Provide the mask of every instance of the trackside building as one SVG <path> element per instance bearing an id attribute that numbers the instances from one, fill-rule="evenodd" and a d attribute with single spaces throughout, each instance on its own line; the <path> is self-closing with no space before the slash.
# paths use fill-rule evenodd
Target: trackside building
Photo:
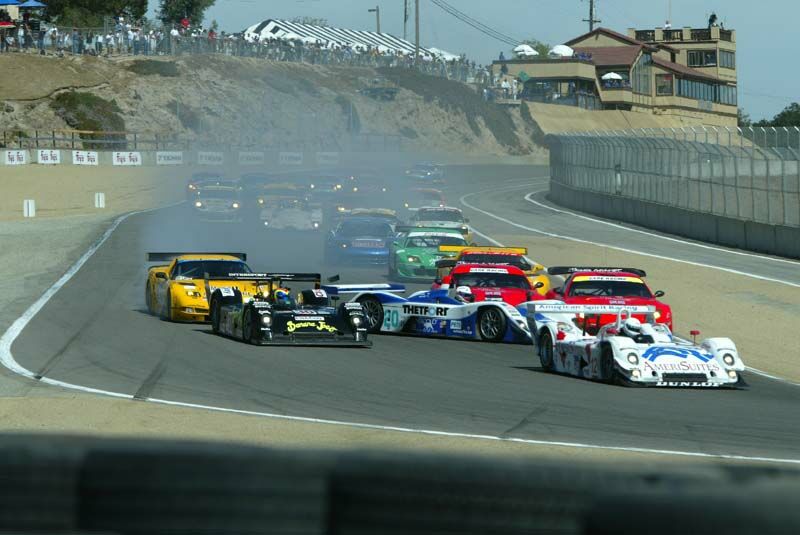
<path id="1" fill-rule="evenodd" d="M 699 29 L 690 28 L 642 30 L 630 29 L 627 36 L 603 27 L 565 42 L 575 53 L 569 57 L 535 57 L 494 61 L 491 68 L 495 79 L 515 78 L 522 83 L 522 98 L 526 100 L 575 106 L 587 109 L 618 109 L 664 115 L 676 115 L 694 118 L 707 125 L 736 127 L 737 121 L 736 32 L 715 27 Z"/>

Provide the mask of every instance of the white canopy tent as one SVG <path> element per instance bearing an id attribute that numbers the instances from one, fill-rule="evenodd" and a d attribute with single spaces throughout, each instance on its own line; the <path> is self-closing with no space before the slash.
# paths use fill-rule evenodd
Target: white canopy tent
<path id="1" fill-rule="evenodd" d="M 603 80 L 623 80 L 623 77 L 617 73 L 614 72 L 610 72 L 605 74 L 600 78 Z"/>
<path id="2" fill-rule="evenodd" d="M 519 58 L 530 57 L 538 56 L 539 54 L 534 48 L 527 44 L 521 44 L 513 49 L 514 54 Z"/>
<path id="3" fill-rule="evenodd" d="M 570 47 L 566 45 L 556 45 L 549 51 L 549 55 L 556 56 L 566 57 L 570 57 L 574 55 L 574 50 Z"/>
<path id="4" fill-rule="evenodd" d="M 357 48 L 358 45 L 361 49 L 384 47 L 388 54 L 400 52 L 413 55 L 415 48 L 414 43 L 383 32 L 379 33 L 370 31 L 354 30 L 307 24 L 303 24 L 282 20 L 269 19 L 247 28 L 244 33 L 245 39 L 252 42 L 258 38 L 261 42 L 272 39 L 283 40 L 297 40 L 310 43 L 307 39 L 316 39 L 319 44 L 335 43 L 341 47 Z M 421 54 L 431 54 L 428 49 L 421 48 Z"/>

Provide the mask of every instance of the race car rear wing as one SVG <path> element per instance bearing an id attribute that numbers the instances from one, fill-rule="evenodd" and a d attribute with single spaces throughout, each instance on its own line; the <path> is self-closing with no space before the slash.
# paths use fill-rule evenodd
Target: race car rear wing
<path id="1" fill-rule="evenodd" d="M 375 292 L 379 291 L 383 292 L 402 293 L 406 291 L 405 285 L 390 283 L 379 283 L 375 284 L 354 284 L 332 285 L 325 285 L 321 288 L 326 291 L 329 295 L 334 296 L 345 294 L 356 294 L 364 292 Z"/>
<path id="2" fill-rule="evenodd" d="M 473 252 L 498 253 L 502 253 L 527 255 L 529 250 L 525 247 L 509 247 L 487 246 L 465 246 L 439 245 L 439 252 L 458 253 L 465 251 Z"/>
<path id="3" fill-rule="evenodd" d="M 228 252 L 148 252 L 146 256 L 148 262 L 170 262 L 174 259 L 181 256 L 187 255 L 210 256 L 208 257 L 217 256 L 229 256 L 237 258 L 244 262 L 247 258 L 246 253 Z"/>
<path id="4" fill-rule="evenodd" d="M 261 282 L 265 283 L 272 282 L 314 282 L 317 288 L 321 285 L 321 274 L 317 273 L 229 273 L 225 276 L 217 277 L 204 277 L 208 280 L 227 280 L 238 281 Z"/>
<path id="5" fill-rule="evenodd" d="M 656 306 L 646 305 L 587 305 L 583 304 L 573 305 L 556 302 L 544 303 L 530 302 L 527 306 L 528 318 L 538 324 L 550 323 L 564 321 L 564 316 L 573 316 L 583 318 L 605 315 L 615 315 L 618 329 L 621 325 L 623 320 L 635 315 L 644 315 L 647 322 L 652 324 L 655 320 Z"/>
<path id="6" fill-rule="evenodd" d="M 641 277 L 646 277 L 646 273 L 644 270 L 637 268 L 615 267 L 594 267 L 572 266 L 556 266 L 548 268 L 548 274 L 553 275 L 569 275 L 578 272 L 598 272 L 609 273 L 620 272 L 629 273 Z"/>

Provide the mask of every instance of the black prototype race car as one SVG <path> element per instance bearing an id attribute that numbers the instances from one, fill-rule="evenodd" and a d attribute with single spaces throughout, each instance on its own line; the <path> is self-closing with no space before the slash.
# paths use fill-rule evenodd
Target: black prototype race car
<path id="1" fill-rule="evenodd" d="M 338 305 L 320 286 L 321 278 L 319 274 L 285 273 L 256 274 L 248 273 L 231 273 L 226 280 L 255 282 L 259 291 L 254 295 L 243 295 L 239 288 L 235 286 L 215 289 L 212 294 L 207 286 L 207 295 L 211 294 L 210 303 L 210 318 L 213 332 L 257 345 L 294 345 L 371 347 L 372 343 L 367 338 L 366 318 L 360 304 L 347 302 Z M 301 291 L 294 297 L 284 283 L 312 282 L 315 287 Z"/>

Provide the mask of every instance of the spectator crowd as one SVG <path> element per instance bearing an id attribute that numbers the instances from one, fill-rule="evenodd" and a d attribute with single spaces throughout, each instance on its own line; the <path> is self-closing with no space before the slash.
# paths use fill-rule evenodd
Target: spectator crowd
<path id="1" fill-rule="evenodd" d="M 71 55 L 87 55 L 109 57 L 124 55 L 144 56 L 161 55 L 216 54 L 262 58 L 274 61 L 301 62 L 314 64 L 380 67 L 414 67 L 414 53 L 366 45 L 354 45 L 279 39 L 261 40 L 257 37 L 236 33 L 217 32 L 214 28 L 193 27 L 185 19 L 171 28 L 152 27 L 119 18 L 106 28 L 85 28 L 46 26 L 43 22 L 28 20 L 11 21 L 5 11 L 0 10 L 0 52 L 35 52 L 40 54 Z M 452 60 L 424 53 L 420 58 L 418 68 L 428 74 L 466 82 L 485 82 L 489 76 L 489 70 L 462 55 Z"/>

